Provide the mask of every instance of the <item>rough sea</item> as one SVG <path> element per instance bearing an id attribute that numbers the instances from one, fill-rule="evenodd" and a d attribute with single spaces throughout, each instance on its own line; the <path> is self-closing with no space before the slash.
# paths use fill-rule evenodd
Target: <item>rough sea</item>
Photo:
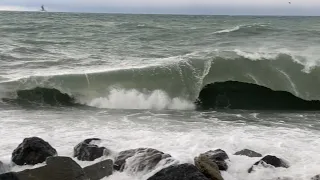
<path id="1" fill-rule="evenodd" d="M 85 139 L 95 137 L 103 139 L 102 145 L 116 152 L 133 148 L 146 147 L 154 148 L 169 154 L 182 163 L 193 163 L 194 157 L 209 150 L 224 149 L 230 156 L 229 169 L 221 174 L 225 180 L 271 180 L 280 177 L 288 177 L 294 180 L 306 180 L 320 173 L 320 112 L 310 111 L 248 111 L 244 110 L 202 111 L 195 110 L 194 103 L 202 87 L 210 83 L 232 80 L 257 84 L 276 90 L 287 91 L 305 100 L 320 100 L 320 17 L 280 17 L 147 15 L 57 13 L 19 12 L 0 12 L 0 98 L 14 98 L 17 91 L 39 87 L 56 89 L 75 98 L 84 107 L 28 106 L 0 102 L 0 161 L 10 163 L 12 152 L 25 137 L 38 136 L 49 142 L 57 150 L 59 155 L 72 156 L 74 146 Z M 232 155 L 243 148 L 251 149 L 265 155 L 269 154 L 278 156 L 289 162 L 290 168 L 262 168 L 250 174 L 246 171 L 259 159 Z M 112 175 L 104 180 L 145 180 L 156 172 L 135 172 L 125 171 Z M 25 168 L 15 166 L 13 170 L 17 171 Z M 88 164 L 78 161 L 83 167 Z"/>

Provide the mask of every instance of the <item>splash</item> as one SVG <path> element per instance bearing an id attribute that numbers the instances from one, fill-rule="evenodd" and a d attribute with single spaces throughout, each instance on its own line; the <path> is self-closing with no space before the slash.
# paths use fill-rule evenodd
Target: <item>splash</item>
<path id="1" fill-rule="evenodd" d="M 170 98 L 165 92 L 160 90 L 156 90 L 150 93 L 142 93 L 134 89 L 130 90 L 116 89 L 112 89 L 107 97 L 102 97 L 94 99 L 86 104 L 92 106 L 100 108 L 119 109 L 154 109 L 158 110 L 167 109 L 190 110 L 195 108 L 193 103 L 181 98 L 175 97 L 177 98 Z"/>

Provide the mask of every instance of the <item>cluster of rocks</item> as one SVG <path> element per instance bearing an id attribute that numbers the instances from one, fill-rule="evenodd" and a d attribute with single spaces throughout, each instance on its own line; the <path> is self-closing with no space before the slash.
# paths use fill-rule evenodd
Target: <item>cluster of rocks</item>
<path id="1" fill-rule="evenodd" d="M 72 159 L 69 157 L 58 156 L 57 151 L 49 143 L 38 137 L 25 138 L 22 143 L 13 151 L 11 160 L 16 165 L 22 166 L 25 165 L 34 165 L 45 162 L 45 165 L 41 167 L 33 169 L 29 169 L 18 172 L 5 172 L 9 170 L 1 167 L 5 167 L 4 163 L 0 163 L 0 180 L 71 180 L 99 180 L 112 174 L 113 172 L 113 161 L 109 159 L 101 161 L 92 165 L 83 168 Z M 87 139 L 77 145 L 74 149 L 74 157 L 80 160 L 87 161 L 92 161 L 110 152 L 105 148 L 99 147 L 91 142 L 98 139 Z"/>
<path id="2" fill-rule="evenodd" d="M 164 168 L 147 179 L 150 180 L 222 180 L 221 171 L 227 171 L 230 163 L 230 159 L 226 152 L 220 149 L 207 151 L 194 158 L 194 164 L 184 163 L 186 164 L 180 164 L 176 161 L 170 155 L 151 148 L 144 148 L 132 149 L 120 152 L 116 154 L 114 161 L 110 159 L 100 161 L 89 166 L 83 168 L 71 158 L 59 156 L 56 150 L 47 142 L 37 137 L 27 138 L 12 152 L 12 162 L 17 165 L 33 165 L 46 162 L 44 166 L 38 168 L 25 170 L 18 172 L 6 172 L 5 165 L 0 162 L 0 180 L 91 180 L 99 180 L 105 177 L 112 175 L 114 171 L 125 171 L 138 172 L 145 171 L 149 172 L 162 167 Z M 99 158 L 110 155 L 111 151 L 105 147 L 99 147 L 96 142 L 101 140 L 93 137 L 93 139 L 87 139 L 75 146 L 73 156 L 81 161 L 93 161 Z M 248 168 L 248 173 L 254 172 L 258 166 L 267 168 L 271 167 L 276 168 L 280 167 L 285 168 L 289 168 L 289 164 L 284 160 L 275 156 L 267 155 Z M 259 153 L 246 149 L 235 153 L 234 155 L 242 155 L 250 157 L 263 157 Z M 319 176 L 315 176 L 311 180 L 320 180 Z"/>

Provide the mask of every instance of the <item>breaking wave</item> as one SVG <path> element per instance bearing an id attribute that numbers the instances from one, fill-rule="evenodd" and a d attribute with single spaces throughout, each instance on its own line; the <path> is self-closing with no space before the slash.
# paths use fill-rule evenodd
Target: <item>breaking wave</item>
<path id="1" fill-rule="evenodd" d="M 200 52 L 186 56 L 180 61 L 175 61 L 170 64 L 158 65 L 137 68 L 123 69 L 89 73 L 75 74 L 68 74 L 45 76 L 34 76 L 3 82 L 0 83 L 0 97 L 6 99 L 15 99 L 19 91 L 26 90 L 30 90 L 38 87 L 59 90 L 62 94 L 67 94 L 78 103 L 101 108 L 126 109 L 194 109 L 194 103 L 203 87 L 207 84 L 216 82 L 231 81 L 235 81 L 251 83 L 267 87 L 273 90 L 287 91 L 305 100 L 319 100 L 320 82 L 320 70 L 316 63 L 311 66 L 300 58 L 287 53 L 266 53 L 258 52 L 252 53 L 239 50 L 232 51 L 212 52 Z"/>
<path id="2" fill-rule="evenodd" d="M 248 24 L 246 25 L 240 25 L 225 29 L 220 30 L 213 33 L 214 34 L 223 34 L 232 33 L 236 35 L 237 34 L 241 35 L 245 35 L 246 34 L 251 36 L 254 35 L 261 34 L 267 32 L 273 32 L 278 31 L 280 30 L 273 28 L 275 27 L 269 27 L 268 25 L 264 24 Z"/>
<path id="3" fill-rule="evenodd" d="M 118 109 L 154 109 L 158 110 L 165 109 L 179 109 L 181 110 L 194 109 L 195 107 L 192 102 L 179 98 L 170 98 L 165 92 L 160 90 L 156 90 L 150 93 L 142 93 L 136 90 L 112 89 L 107 97 L 103 97 L 97 98 L 92 100 L 88 105 L 101 108 Z"/>

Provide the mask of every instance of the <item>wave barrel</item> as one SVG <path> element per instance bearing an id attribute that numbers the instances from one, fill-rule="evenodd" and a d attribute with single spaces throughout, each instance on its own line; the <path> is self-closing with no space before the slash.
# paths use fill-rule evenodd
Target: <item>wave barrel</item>
<path id="1" fill-rule="evenodd" d="M 283 91 L 275 91 L 266 87 L 260 86 L 255 84 L 233 81 L 228 81 L 224 82 L 218 82 L 211 84 L 206 85 L 201 91 L 198 98 L 195 103 L 196 103 L 198 109 L 206 110 L 211 109 L 231 109 L 254 110 L 316 110 L 320 110 L 320 101 L 316 100 L 308 101 L 295 96 L 289 92 Z"/>
<path id="2" fill-rule="evenodd" d="M 66 106 L 71 106 L 75 104 L 74 101 L 75 101 L 73 97 L 72 97 L 67 94 L 65 94 L 56 89 L 54 89 L 37 87 L 32 89 L 26 90 L 21 90 L 17 91 L 17 97 L 13 99 L 5 98 L 2 99 L 3 101 L 11 103 L 24 104 L 35 104 L 44 105 L 61 106 L 59 105 Z"/>

